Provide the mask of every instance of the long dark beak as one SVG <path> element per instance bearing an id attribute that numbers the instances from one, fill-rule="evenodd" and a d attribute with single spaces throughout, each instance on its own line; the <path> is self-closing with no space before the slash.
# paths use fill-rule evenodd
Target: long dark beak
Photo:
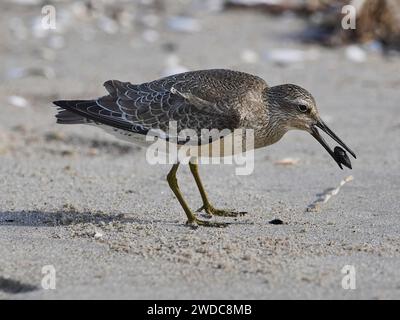
<path id="1" fill-rule="evenodd" d="M 343 149 L 339 147 L 335 147 L 335 149 L 333 152 L 332 150 L 320 134 L 316 126 L 322 130 L 326 133 L 355 158 L 357 157 L 354 152 L 321 120 L 318 120 L 318 121 L 315 125 L 311 126 L 311 133 L 316 140 L 323 146 L 337 163 L 341 169 L 343 169 L 342 165 L 352 169 L 351 163 L 346 153 Z"/>

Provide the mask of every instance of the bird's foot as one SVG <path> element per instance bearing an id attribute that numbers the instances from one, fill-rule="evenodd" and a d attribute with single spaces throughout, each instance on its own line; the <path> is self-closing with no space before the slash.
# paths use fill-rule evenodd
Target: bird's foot
<path id="1" fill-rule="evenodd" d="M 207 206 L 203 205 L 202 207 L 197 210 L 197 212 L 201 212 L 203 209 L 208 215 L 212 216 L 215 215 L 215 216 L 232 217 L 243 216 L 248 213 L 246 212 L 238 212 L 233 210 L 225 209 L 217 209 L 210 205 Z"/>
<path id="2" fill-rule="evenodd" d="M 206 221 L 195 218 L 193 221 L 187 221 L 186 224 L 187 225 L 194 229 L 196 229 L 200 226 L 208 227 L 223 228 L 228 226 L 230 224 L 228 223 L 218 222 Z"/>

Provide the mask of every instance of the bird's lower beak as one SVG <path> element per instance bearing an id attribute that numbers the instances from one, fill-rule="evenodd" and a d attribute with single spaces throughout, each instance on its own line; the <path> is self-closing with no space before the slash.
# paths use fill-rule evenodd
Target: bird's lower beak
<path id="1" fill-rule="evenodd" d="M 316 140 L 323 146 L 337 163 L 341 169 L 343 169 L 342 164 L 347 167 L 351 169 L 352 168 L 350 160 L 344 150 L 339 147 L 335 147 L 335 149 L 333 152 L 332 150 L 320 134 L 317 128 L 318 127 L 326 133 L 355 158 L 357 157 L 354 152 L 330 129 L 322 120 L 318 120 L 316 124 L 311 126 L 311 133 Z"/>

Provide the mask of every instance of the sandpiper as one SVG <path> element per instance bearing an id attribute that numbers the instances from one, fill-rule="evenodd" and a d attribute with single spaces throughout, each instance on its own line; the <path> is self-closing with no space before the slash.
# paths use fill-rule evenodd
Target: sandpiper
<path id="1" fill-rule="evenodd" d="M 96 99 L 86 100 L 69 100 L 53 101 L 61 109 L 56 116 L 58 124 L 87 124 L 99 126 L 120 138 L 136 143 L 142 143 L 142 137 L 154 129 L 167 131 L 172 120 L 176 124 L 178 131 L 189 129 L 194 130 L 200 137 L 202 129 L 234 130 L 241 128 L 254 130 L 254 149 L 277 143 L 285 133 L 293 129 L 304 130 L 310 133 L 328 152 L 340 167 L 345 166 L 351 169 L 351 163 L 345 151 L 346 150 L 355 158 L 355 153 L 324 123 L 319 115 L 314 98 L 308 91 L 296 85 L 286 84 L 271 87 L 262 79 L 257 76 L 237 71 L 221 69 L 212 69 L 180 73 L 142 84 L 134 84 L 112 80 L 103 83 L 109 94 Z M 177 161 L 166 177 L 170 187 L 187 215 L 187 224 L 194 226 L 199 225 L 221 227 L 227 224 L 198 219 L 184 199 L 179 188 L 176 176 L 179 165 Z M 243 213 L 229 210 L 216 209 L 210 202 L 199 175 L 197 161 L 190 161 L 189 166 L 200 193 L 203 203 L 202 209 L 209 215 L 234 217 Z M 345 149 L 338 146 L 333 151 L 318 132 L 319 127 Z M 163 138 L 168 141 L 168 135 Z"/>

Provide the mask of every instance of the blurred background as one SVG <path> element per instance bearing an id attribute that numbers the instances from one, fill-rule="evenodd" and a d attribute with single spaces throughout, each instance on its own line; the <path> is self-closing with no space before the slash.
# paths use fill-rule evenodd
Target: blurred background
<path id="1" fill-rule="evenodd" d="M 40 274 L 34 269 L 47 261 L 62 265 L 69 273 L 60 273 L 61 283 L 68 289 L 56 291 L 59 297 L 108 297 L 111 293 L 126 297 L 185 297 L 234 298 L 297 297 L 344 297 L 339 288 L 341 268 L 349 255 L 364 267 L 365 291 L 354 291 L 352 297 L 399 297 L 399 288 L 392 279 L 399 279 L 398 255 L 398 213 L 400 121 L 399 117 L 400 85 L 400 2 L 396 0 L 355 0 L 351 1 L 293 0 L 113 0 L 81 1 L 3 0 L 0 4 L 0 212 L 1 243 L 9 243 L 0 249 L 0 275 L 31 284 L 40 283 Z M 115 139 L 93 127 L 56 125 L 51 101 L 59 99 L 88 99 L 106 94 L 102 84 L 109 79 L 141 83 L 179 72 L 212 68 L 228 68 L 256 74 L 272 85 L 295 83 L 309 90 L 315 97 L 322 117 L 360 157 L 353 164 L 354 180 L 321 215 L 305 213 L 305 209 L 323 189 L 336 186 L 349 173 L 340 171 L 326 152 L 306 133 L 290 132 L 277 144 L 256 153 L 255 175 L 236 177 L 232 166 L 207 166 L 204 180 L 218 206 L 250 211 L 248 223 L 222 231 L 208 230 L 193 234 L 183 227 L 184 215 L 164 180 L 170 166 L 151 166 L 145 162 L 145 151 Z M 189 172 L 184 168 L 180 177 L 193 208 L 200 201 Z M 343 6 L 349 4 L 356 8 L 356 29 L 342 29 Z M 127 265 L 135 266 L 137 273 L 131 272 L 129 280 L 123 278 Z M 285 222 L 278 228 L 267 223 L 275 217 Z M 110 266 L 121 272 L 116 275 L 107 273 Z M 192 273 L 187 272 L 187 265 L 197 266 Z M 206 248 L 204 252 L 191 250 L 196 246 Z M 168 270 L 167 279 L 158 273 Z M 385 271 L 386 277 L 373 278 Z M 84 283 L 95 290 L 83 289 Z"/>
<path id="2" fill-rule="evenodd" d="M 4 111 L 0 124 L 0 154 L 6 153 L 17 145 L 27 143 L 23 137 L 24 131 L 53 129 L 51 101 L 57 99 L 91 98 L 105 94 L 101 84 L 110 79 L 140 83 L 168 75 L 191 70 L 215 68 L 229 68 L 256 74 L 263 78 L 271 85 L 291 82 L 299 84 L 311 91 L 323 105 L 335 104 L 337 109 L 349 106 L 338 106 L 341 92 L 360 88 L 399 87 L 397 71 L 399 66 L 400 4 L 395 0 L 356 0 L 352 1 L 296 0 L 139 0 L 131 1 L 115 0 L 77 1 L 7 0 L 1 2 L 0 65 L 0 100 Z M 356 10 L 356 29 L 342 29 L 343 6 L 350 3 Z M 322 100 L 327 91 L 336 98 Z M 375 76 L 378 72 L 387 83 L 383 83 Z M 9 139 L 15 139 L 12 146 L 8 145 Z M 79 126 L 72 131 L 82 130 Z"/>

